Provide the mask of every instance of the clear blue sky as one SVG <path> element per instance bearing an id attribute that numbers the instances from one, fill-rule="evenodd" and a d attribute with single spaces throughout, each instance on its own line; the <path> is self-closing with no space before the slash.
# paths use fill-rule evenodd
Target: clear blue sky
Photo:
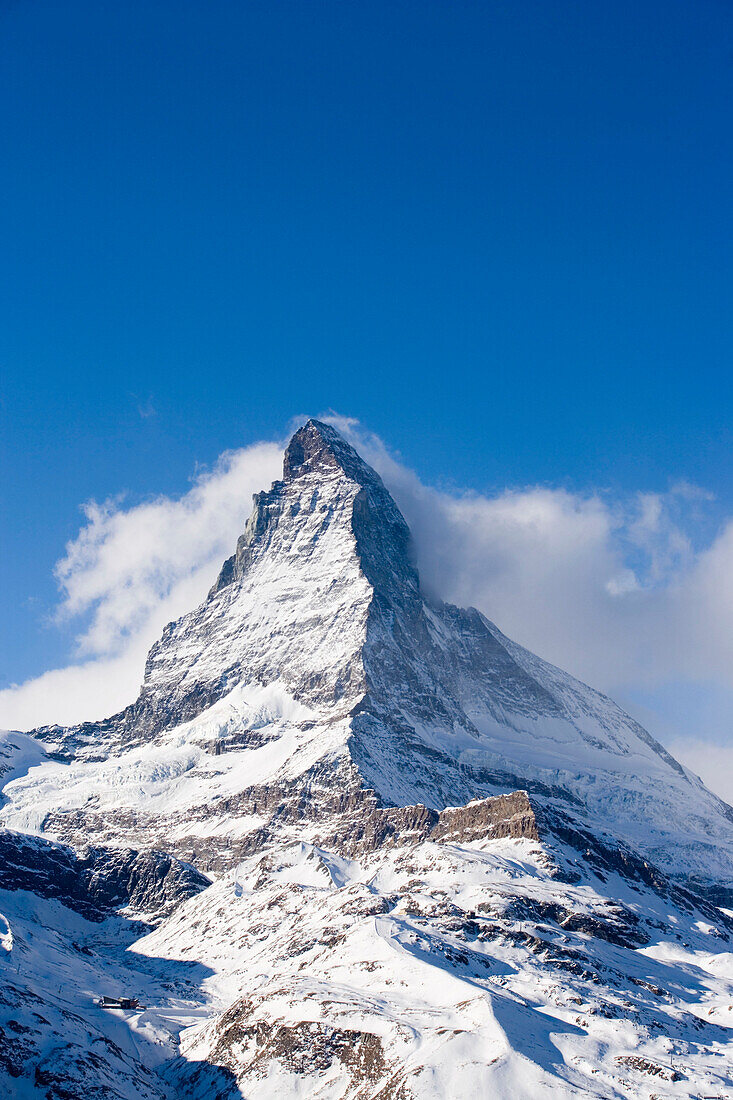
<path id="1" fill-rule="evenodd" d="M 0 683 L 21 679 L 61 660 L 64 636 L 41 625 L 55 597 L 51 569 L 79 525 L 79 503 L 128 489 L 133 495 L 183 492 L 196 463 L 210 463 L 223 449 L 281 434 L 292 416 L 333 410 L 363 419 L 425 477 L 483 489 L 532 483 L 658 490 L 681 476 L 713 490 L 727 509 L 733 500 L 731 461 L 733 7 L 728 2 L 526 2 L 291 0 L 46 3 L 36 0 L 0 6 L 2 184 L 0 326 L 2 509 Z"/>

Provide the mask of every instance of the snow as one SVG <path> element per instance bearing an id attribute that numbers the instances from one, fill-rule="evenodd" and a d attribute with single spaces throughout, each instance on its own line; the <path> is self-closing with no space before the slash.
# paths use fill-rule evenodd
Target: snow
<path id="1" fill-rule="evenodd" d="M 46 752 L 41 743 L 37 739 L 30 735 L 14 731 L 0 730 L 0 790 L 17 776 L 23 776 L 32 768 L 46 758 Z"/>
<path id="2" fill-rule="evenodd" d="M 94 762 L 85 760 L 67 764 L 29 755 L 27 770 L 4 786 L 5 803 L 0 812 L 0 821 L 6 827 L 36 834 L 43 832 L 46 818 L 62 805 L 65 811 L 88 808 L 163 813 L 177 822 L 167 831 L 170 838 L 193 835 L 240 837 L 260 826 L 265 820 L 255 815 L 210 817 L 193 823 L 188 812 L 192 806 L 202 806 L 278 775 L 291 777 L 305 771 L 329 743 L 336 747 L 344 742 L 347 728 L 336 725 L 327 729 L 313 723 L 314 713 L 292 698 L 282 685 L 276 683 L 266 686 L 241 684 L 198 718 L 167 731 L 161 738 Z M 272 738 L 259 747 L 215 753 L 211 748 L 217 740 L 242 729 L 266 733 Z M 308 737 L 295 722 L 309 726 Z"/>
<path id="3" fill-rule="evenodd" d="M 664 1037 L 672 1032 L 695 1082 L 708 1079 L 724 1091 L 733 1081 L 724 1072 L 733 1052 L 733 1037 L 692 1020 L 706 1020 L 712 994 L 716 1005 L 730 1003 L 731 975 L 721 973 L 720 955 L 711 950 L 719 930 L 700 931 L 701 920 L 679 912 L 680 933 L 669 924 L 665 938 L 650 947 L 631 950 L 540 925 L 531 918 L 521 923 L 524 935 L 586 955 L 590 966 L 615 976 L 602 981 L 558 970 L 514 935 L 518 925 L 500 914 L 521 899 L 566 907 L 568 911 L 604 915 L 630 889 L 619 880 L 605 896 L 588 883 L 572 886 L 554 879 L 540 845 L 511 840 L 472 845 L 424 844 L 349 862 L 336 878 L 323 872 L 330 855 L 302 841 L 247 860 L 234 873 L 184 905 L 172 919 L 132 948 L 159 957 L 202 960 L 213 975 L 203 984 L 214 1006 L 245 998 L 249 1024 L 261 1020 L 292 1030 L 304 1022 L 378 1035 L 388 1057 L 403 1067 L 414 1096 L 639 1096 L 639 1075 L 629 1070 L 626 1086 L 618 1080 L 618 1057 L 641 1056 L 654 1065 L 668 1064 Z M 241 1086 L 259 1097 L 316 1095 L 296 1079 L 275 1071 L 265 1080 L 246 1076 L 247 1057 L 240 1051 L 245 1073 Z M 206 1056 L 218 1040 L 215 1017 L 182 1033 L 182 1050 L 192 1061 Z M 697 1096 L 696 1086 L 653 1077 L 658 1096 Z M 644 906 L 656 920 L 664 904 L 652 895 L 643 897 Z M 344 1096 L 344 1079 L 338 1075 L 325 1095 Z M 205 942 L 193 941 L 190 928 L 206 928 Z M 669 990 L 662 1000 L 638 982 Z M 693 951 L 683 948 L 679 937 L 695 939 Z"/>
<path id="4" fill-rule="evenodd" d="M 13 935 L 10 923 L 4 914 L 0 913 L 0 947 L 6 952 L 11 952 L 13 947 Z"/>

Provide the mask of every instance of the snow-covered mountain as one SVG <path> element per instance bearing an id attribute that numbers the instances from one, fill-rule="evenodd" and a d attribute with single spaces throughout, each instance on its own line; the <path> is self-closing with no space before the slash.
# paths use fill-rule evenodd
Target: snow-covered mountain
<path id="1" fill-rule="evenodd" d="M 75 1019 L 88 1020 L 93 989 L 124 979 L 156 1007 L 126 1014 L 126 1035 L 135 1038 L 126 1073 L 162 1096 L 332 1097 L 597 1096 L 726 1095 L 733 1083 L 728 1038 L 733 1021 L 732 920 L 724 906 L 733 900 L 733 812 L 610 700 L 513 643 L 479 612 L 438 604 L 421 590 L 405 521 L 380 479 L 331 426 L 310 420 L 287 446 L 282 480 L 257 496 L 245 531 L 202 605 L 167 628 L 150 653 L 139 699 L 107 721 L 6 737 L 3 822 L 9 849 L 70 866 L 82 893 L 90 888 L 89 863 L 122 884 L 102 912 L 83 910 L 21 875 L 0 876 L 0 909 L 5 915 L 8 964 L 24 954 L 31 989 L 43 990 L 47 963 L 34 957 L 30 919 L 55 934 Z M 76 926 L 95 919 L 116 929 L 125 952 L 107 946 L 93 969 L 77 946 L 100 941 Z M 25 1096 L 65 1095 L 27 1078 L 28 1056 L 5 1068 Z M 95 1072 L 65 1059 L 62 1076 L 86 1092 Z M 31 1022 L 14 1018 L 32 1048 L 46 1051 L 45 1025 Z M 94 1026 L 119 1046 L 120 1021 L 97 1009 Z M 47 1026 L 77 1045 L 73 1024 L 60 1014 Z M 147 1095 L 121 1075 L 110 1096 Z M 130 945 L 142 916 L 156 929 Z M 29 919 L 16 900 L 22 890 L 34 898 Z"/>

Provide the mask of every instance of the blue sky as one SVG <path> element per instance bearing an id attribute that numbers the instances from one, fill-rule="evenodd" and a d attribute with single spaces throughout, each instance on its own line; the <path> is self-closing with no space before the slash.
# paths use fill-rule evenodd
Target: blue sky
<path id="1" fill-rule="evenodd" d="M 127 493 L 128 506 L 155 494 L 180 495 L 224 450 L 282 437 L 293 417 L 333 409 L 376 431 L 426 483 L 489 494 L 536 485 L 626 499 L 636 493 L 663 494 L 682 480 L 712 494 L 685 529 L 691 542 L 709 543 L 733 510 L 731 399 L 733 192 L 733 9 L 726 3 L 472 3 L 219 2 L 71 3 L 4 4 L 0 13 L 2 182 L 0 222 L 4 253 L 0 299 L 0 445 L 2 505 L 0 688 L 69 661 L 77 627 L 48 625 L 59 600 L 53 569 L 84 522 L 79 505 Z"/>

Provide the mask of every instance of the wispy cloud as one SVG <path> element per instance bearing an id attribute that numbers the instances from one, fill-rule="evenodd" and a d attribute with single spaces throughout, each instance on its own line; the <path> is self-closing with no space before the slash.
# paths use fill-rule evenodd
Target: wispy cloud
<path id="1" fill-rule="evenodd" d="M 79 622 L 74 663 L 0 692 L 0 725 L 21 728 L 54 722 L 62 724 L 102 717 L 119 709 L 137 696 L 146 653 L 166 622 L 179 617 L 203 599 L 224 558 L 230 554 L 251 509 L 251 496 L 280 475 L 282 443 L 266 443 L 223 454 L 212 470 L 199 473 L 189 491 L 179 498 L 158 497 L 136 505 L 126 505 L 124 497 L 83 505 L 85 523 L 55 569 L 60 592 L 57 618 Z"/>

